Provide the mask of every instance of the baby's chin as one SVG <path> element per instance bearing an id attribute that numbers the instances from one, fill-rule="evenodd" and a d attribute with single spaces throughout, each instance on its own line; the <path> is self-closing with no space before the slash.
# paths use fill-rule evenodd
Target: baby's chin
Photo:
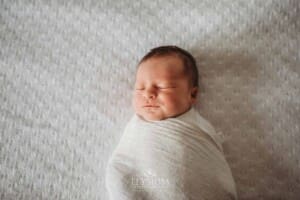
<path id="1" fill-rule="evenodd" d="M 190 109 L 188 109 L 183 112 L 174 112 L 176 111 L 170 112 L 163 112 L 162 110 L 158 109 L 147 109 L 143 110 L 138 110 L 136 113 L 138 116 L 147 121 L 158 121 L 168 119 L 166 118 L 171 118 L 176 117 L 188 111 Z"/>
<path id="2" fill-rule="evenodd" d="M 176 116 L 176 114 L 172 113 L 173 114 L 169 113 L 155 112 L 147 111 L 143 111 L 145 112 L 140 112 L 136 114 L 138 115 L 143 119 L 147 121 L 159 121 Z"/>
<path id="3" fill-rule="evenodd" d="M 136 114 L 144 120 L 149 121 L 158 121 L 166 119 L 166 117 L 164 117 L 152 114 Z"/>
<path id="4" fill-rule="evenodd" d="M 143 116 L 143 119 L 147 121 L 160 121 L 166 119 L 166 117 L 162 117 L 148 116 Z"/>
<path id="5" fill-rule="evenodd" d="M 166 116 L 162 113 L 157 112 L 145 111 L 143 112 L 137 112 L 137 115 L 141 117 L 143 119 L 147 121 L 158 121 L 163 120 L 169 117 L 167 116 Z"/>

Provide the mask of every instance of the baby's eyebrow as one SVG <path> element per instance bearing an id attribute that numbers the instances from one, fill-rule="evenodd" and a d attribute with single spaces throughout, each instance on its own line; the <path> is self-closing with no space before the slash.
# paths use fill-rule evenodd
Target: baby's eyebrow
<path id="1" fill-rule="evenodd" d="M 174 80 L 166 80 L 168 81 L 164 80 L 159 82 L 159 83 L 168 84 L 173 84 L 177 82 Z"/>

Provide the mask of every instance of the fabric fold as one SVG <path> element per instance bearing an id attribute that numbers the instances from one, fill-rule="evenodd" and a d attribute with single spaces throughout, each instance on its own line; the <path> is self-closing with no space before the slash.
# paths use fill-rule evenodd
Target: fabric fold
<path id="1" fill-rule="evenodd" d="M 142 199 L 156 200 L 193 199 L 197 200 L 204 199 L 237 199 L 235 184 L 229 167 L 224 156 L 222 146 L 214 129 L 209 122 L 202 117 L 193 107 L 189 111 L 177 117 L 159 121 L 146 121 L 135 114 L 127 125 L 118 145 L 109 160 L 106 170 L 106 186 L 111 200 Z"/>

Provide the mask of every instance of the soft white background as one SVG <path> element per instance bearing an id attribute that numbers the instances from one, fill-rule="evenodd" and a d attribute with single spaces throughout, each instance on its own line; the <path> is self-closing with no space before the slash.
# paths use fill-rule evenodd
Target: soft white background
<path id="1" fill-rule="evenodd" d="M 131 105 L 131 93 L 137 61 L 149 50 L 159 45 L 172 44 L 186 49 L 194 55 L 197 61 L 201 78 L 200 98 L 196 106 L 197 110 L 225 135 L 224 150 L 237 184 L 239 199 L 298 199 L 300 195 L 300 139 L 299 135 L 300 109 L 299 49 L 300 45 L 300 4 L 298 0 L 238 0 L 234 1 L 226 0 L 178 0 L 164 1 L 160 0 L 142 1 L 21 1 L 5 0 L 0 2 L 0 190 L 0 199 L 87 199 L 107 199 L 104 178 L 104 172 L 107 161 L 122 133 L 123 128 L 133 112 Z"/>

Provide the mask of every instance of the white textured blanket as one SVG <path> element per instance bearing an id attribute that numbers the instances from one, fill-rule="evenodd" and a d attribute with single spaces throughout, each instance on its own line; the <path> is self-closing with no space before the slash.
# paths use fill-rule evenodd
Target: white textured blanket
<path id="1" fill-rule="evenodd" d="M 159 121 L 145 121 L 136 115 L 133 116 L 131 120 L 127 125 L 124 133 L 107 166 L 107 174 L 106 178 L 107 188 L 111 199 L 116 200 L 133 200 L 137 199 L 158 200 L 199 200 L 203 199 L 207 200 L 236 199 L 236 193 L 235 184 L 229 167 L 223 155 L 222 148 L 218 140 L 213 127 L 193 109 L 178 117 Z"/>
<path id="2" fill-rule="evenodd" d="M 129 106 L 136 65 L 140 58 L 153 47 L 161 45 L 177 45 L 191 52 L 196 58 L 201 78 L 199 98 L 196 108 L 202 116 L 211 121 L 217 132 L 221 130 L 224 134 L 223 150 L 234 177 L 239 200 L 274 199 L 299 200 L 300 194 L 300 86 L 300 33 L 300 0 L 203 0 L 199 1 L 195 0 L 144 0 L 140 1 L 124 0 L 117 1 L 79 0 L 53 0 L 49 1 L 27 0 L 0 0 L 0 7 L 0 200 L 29 200 L 27 199 L 58 200 L 108 200 L 105 185 L 105 168 L 110 157 L 120 138 L 126 122 L 133 113 Z"/>

